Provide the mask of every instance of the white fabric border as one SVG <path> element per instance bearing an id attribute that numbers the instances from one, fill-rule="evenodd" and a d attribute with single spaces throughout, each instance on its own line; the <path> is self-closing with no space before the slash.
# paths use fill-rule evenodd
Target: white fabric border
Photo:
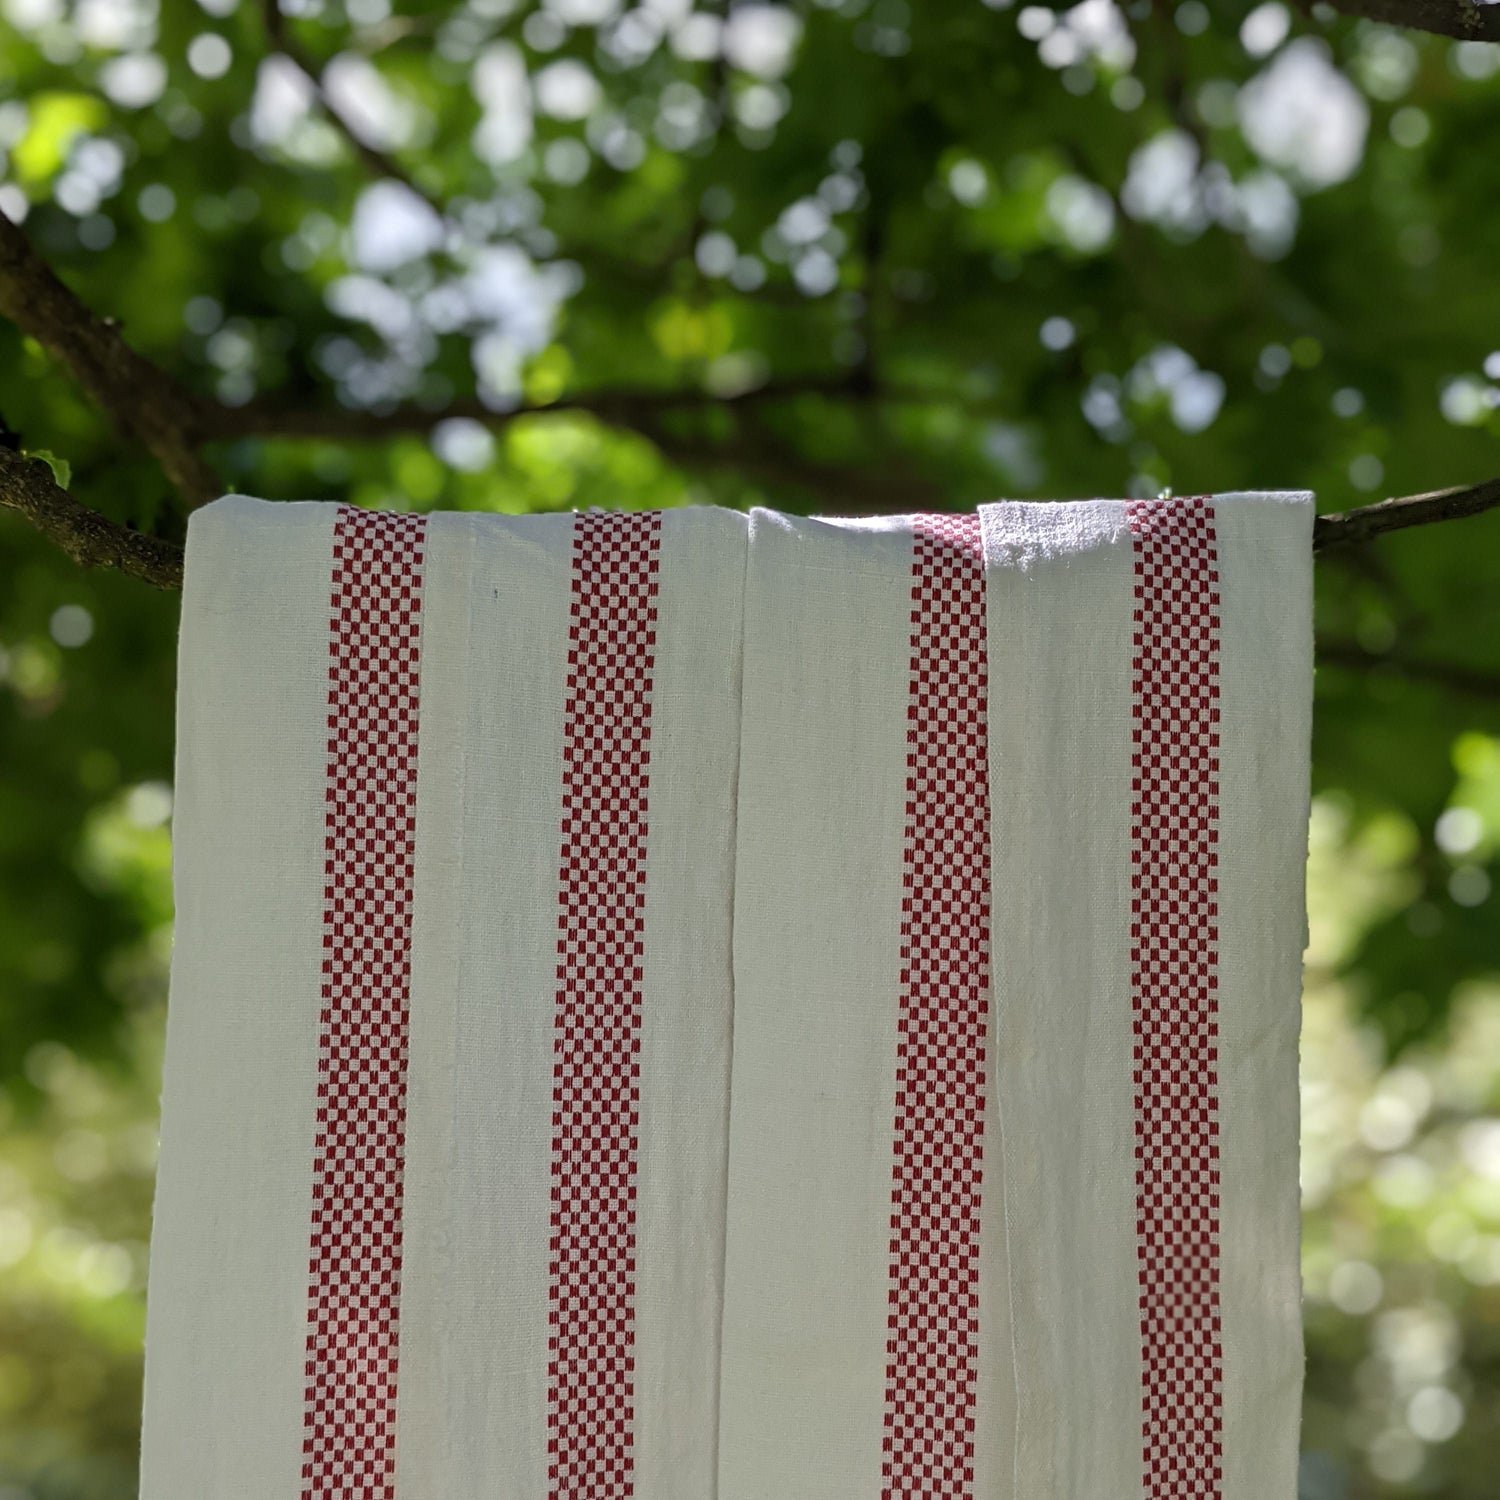
<path id="1" fill-rule="evenodd" d="M 1296 1494 L 1303 1361 L 1300 1268 L 1298 1041 L 1303 950 L 1312 696 L 1312 495 L 1295 493 L 1231 493 L 1215 497 L 1221 597 L 1220 1020 L 1221 1257 L 1224 1366 L 1224 1500 L 1290 1500 Z"/>
<path id="2" fill-rule="evenodd" d="M 148 1297 L 141 1492 L 158 1500 L 250 1500 L 300 1495 L 323 917 L 328 662 L 334 507 L 227 498 L 195 512 L 189 522 L 179 670 L 174 869 L 176 920 L 162 1103 L 164 1126 L 155 1196 Z"/>

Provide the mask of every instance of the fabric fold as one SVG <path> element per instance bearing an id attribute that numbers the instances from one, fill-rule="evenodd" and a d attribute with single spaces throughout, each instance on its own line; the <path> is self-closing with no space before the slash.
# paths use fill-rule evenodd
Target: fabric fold
<path id="1" fill-rule="evenodd" d="M 981 1289 L 1005 1287 L 998 1184 L 987 1174 L 994 1143 L 987 1143 L 990 898 L 984 573 L 977 517 L 925 517 L 863 522 L 800 520 L 758 510 L 752 515 L 746 622 L 735 935 L 736 1035 L 732 1086 L 720 1482 L 722 1500 L 934 1494 L 990 1493 L 1008 1451 L 1008 1341 L 1003 1297 L 982 1299 Z"/>

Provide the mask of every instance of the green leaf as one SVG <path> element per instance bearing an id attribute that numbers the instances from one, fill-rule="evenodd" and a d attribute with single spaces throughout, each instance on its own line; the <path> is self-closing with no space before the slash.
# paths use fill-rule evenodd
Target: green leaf
<path id="1" fill-rule="evenodd" d="M 58 486 L 65 490 L 69 488 L 71 477 L 71 465 L 68 460 L 49 451 L 32 449 L 26 451 L 26 457 L 43 461 L 48 465 Z"/>

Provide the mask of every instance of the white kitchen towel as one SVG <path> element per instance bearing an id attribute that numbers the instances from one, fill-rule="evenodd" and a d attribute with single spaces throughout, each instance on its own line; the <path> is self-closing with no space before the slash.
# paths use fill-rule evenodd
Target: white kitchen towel
<path id="1" fill-rule="evenodd" d="M 734 949 L 735 992 L 718 1500 L 1103 1500 L 1292 1500 L 1301 1375 L 1297 1197 L 1297 1047 L 1311 692 L 1311 496 L 1225 495 L 1209 499 L 983 506 L 979 515 L 840 524 L 754 513 L 747 582 Z"/>
<path id="2" fill-rule="evenodd" d="M 178 909 L 149 1301 L 142 1494 L 149 1500 L 885 1500 L 1094 1500 L 1101 1495 L 1291 1500 L 1297 1425 L 1296 1033 L 1310 688 L 1310 497 L 1240 495 L 1178 501 L 990 506 L 975 515 L 832 522 L 708 510 L 525 517 L 403 516 L 230 498 L 191 521 L 182 635 L 176 857 Z"/>

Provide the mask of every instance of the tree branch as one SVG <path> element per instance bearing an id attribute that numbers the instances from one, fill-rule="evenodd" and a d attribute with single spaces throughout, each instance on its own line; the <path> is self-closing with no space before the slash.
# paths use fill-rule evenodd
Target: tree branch
<path id="1" fill-rule="evenodd" d="M 1438 687 L 1487 701 L 1500 702 L 1500 675 L 1461 664 L 1373 652 L 1352 641 L 1319 639 L 1316 645 L 1316 658 L 1319 665 L 1365 674 L 1379 674 L 1410 682 Z"/>
<path id="2" fill-rule="evenodd" d="M 93 314 L 51 271 L 19 228 L 0 214 L 0 312 L 65 364 L 96 403 L 155 457 L 190 509 L 215 497 L 222 487 L 197 450 L 205 441 L 251 437 L 317 438 L 336 441 L 376 440 L 400 432 L 427 432 L 441 420 L 463 416 L 492 427 L 547 412 L 589 412 L 604 421 L 638 430 L 680 461 L 715 466 L 733 464 L 787 478 L 787 460 L 744 441 L 703 445 L 663 428 L 662 415 L 692 409 L 753 410 L 767 403 L 810 394 L 855 401 L 911 398 L 873 385 L 868 367 L 837 375 L 792 378 L 726 397 L 703 391 L 626 390 L 585 392 L 542 406 L 497 413 L 473 397 L 438 411 L 407 405 L 386 412 L 343 409 L 320 411 L 259 401 L 235 408 L 195 396 L 125 342 L 113 320 Z M 113 566 L 165 588 L 180 582 L 181 554 L 172 544 L 145 537 L 88 510 L 55 484 L 49 470 L 6 452 L 2 504 L 27 518 L 85 566 Z M 1313 551 L 1364 542 L 1387 531 L 1472 516 L 1500 506 L 1500 478 L 1473 485 L 1388 500 L 1314 521 Z M 796 482 L 828 492 L 871 494 L 870 479 L 819 465 L 797 465 Z M 931 500 L 913 489 L 908 502 L 912 508 Z M 880 485 L 884 510 L 893 502 Z"/>
<path id="3" fill-rule="evenodd" d="M 774 486 L 800 489 L 820 496 L 823 503 L 837 506 L 842 514 L 901 514 L 937 507 L 942 502 L 933 481 L 897 468 L 821 463 L 790 451 L 765 435 L 738 435 L 726 441 L 709 442 L 680 438 L 652 423 L 642 430 L 663 455 L 683 469 L 726 472 Z"/>
<path id="4" fill-rule="evenodd" d="M 1337 546 L 1361 543 L 1386 532 L 1449 520 L 1471 517 L 1500 506 L 1500 478 L 1470 486 L 1458 487 L 1406 497 L 1397 497 L 1351 511 L 1320 516 L 1314 521 L 1313 550 L 1318 552 Z"/>
<path id="5" fill-rule="evenodd" d="M 144 536 L 85 507 L 55 483 L 48 465 L 0 447 L 0 507 L 17 512 L 84 567 L 110 566 L 164 589 L 181 586 L 183 550 L 174 543 Z M 602 416 L 610 414 L 610 400 L 636 402 L 633 426 L 683 467 L 733 468 L 778 484 L 793 484 L 882 513 L 936 504 L 937 498 L 921 480 L 802 462 L 742 440 L 708 445 L 672 435 L 646 416 L 647 393 L 623 393 L 505 414 L 503 421 L 560 410 L 586 410 Z M 1467 517 L 1500 506 L 1500 479 L 1476 486 L 1384 501 L 1358 510 L 1316 518 L 1313 552 L 1366 540 L 1385 531 Z M 1334 645 L 1326 655 L 1333 665 L 1384 669 L 1404 677 L 1441 682 L 1459 690 L 1487 696 L 1500 689 L 1500 682 L 1460 666 L 1406 661 Z M 425 429 L 449 413 L 410 415 L 410 426 L 382 427 L 378 414 L 349 412 L 349 425 L 333 434 L 341 438 L 378 437 L 393 431 Z M 713 398 L 685 393 L 678 397 L 656 398 L 655 410 L 713 402 Z M 761 393 L 795 394 L 793 387 L 766 387 Z M 326 435 L 321 427 L 297 435 Z"/>
<path id="6" fill-rule="evenodd" d="M 153 456 L 191 509 L 214 498 L 222 487 L 196 449 L 202 438 L 206 405 L 181 387 L 168 375 L 126 343 L 115 320 L 96 315 L 52 272 L 17 225 L 0 213 L 0 316 L 6 317 L 61 361 L 95 403 Z"/>
<path id="7" fill-rule="evenodd" d="M 0 445 L 0 506 L 20 514 L 83 567 L 111 567 L 163 589 L 181 588 L 183 572 L 183 548 L 173 543 L 147 537 L 116 524 L 81 504 L 55 483 L 50 467 L 40 459 L 31 459 Z"/>
<path id="8" fill-rule="evenodd" d="M 458 418 L 476 421 L 496 431 L 516 420 L 552 413 L 586 413 L 606 422 L 655 435 L 647 430 L 662 413 L 697 409 L 735 410 L 805 395 L 848 397 L 855 393 L 856 380 L 850 375 L 789 378 L 728 396 L 701 390 L 604 390 L 568 395 L 544 405 L 497 410 L 474 398 L 461 398 L 437 410 L 410 404 L 384 410 L 341 408 L 317 409 L 256 400 L 239 407 L 213 406 L 206 415 L 205 436 L 212 439 L 261 438 L 312 439 L 353 442 L 377 440 L 404 433 L 426 433 L 442 421 Z"/>
<path id="9" fill-rule="evenodd" d="M 276 0 L 262 0 L 262 14 L 267 35 L 274 49 L 288 59 L 305 77 L 323 111 L 367 169 L 378 177 L 384 177 L 399 183 L 420 199 L 445 223 L 450 219 L 447 210 L 437 199 L 418 184 L 410 173 L 388 153 L 373 145 L 362 136 L 352 121 L 333 103 L 322 82 L 321 70 L 291 34 Z"/>
<path id="10" fill-rule="evenodd" d="M 1478 4 L 1473 0 L 1328 0 L 1334 9 L 1346 15 L 1398 27 L 1423 31 L 1467 41 L 1500 41 L 1500 5 L 1493 3 Z"/>

